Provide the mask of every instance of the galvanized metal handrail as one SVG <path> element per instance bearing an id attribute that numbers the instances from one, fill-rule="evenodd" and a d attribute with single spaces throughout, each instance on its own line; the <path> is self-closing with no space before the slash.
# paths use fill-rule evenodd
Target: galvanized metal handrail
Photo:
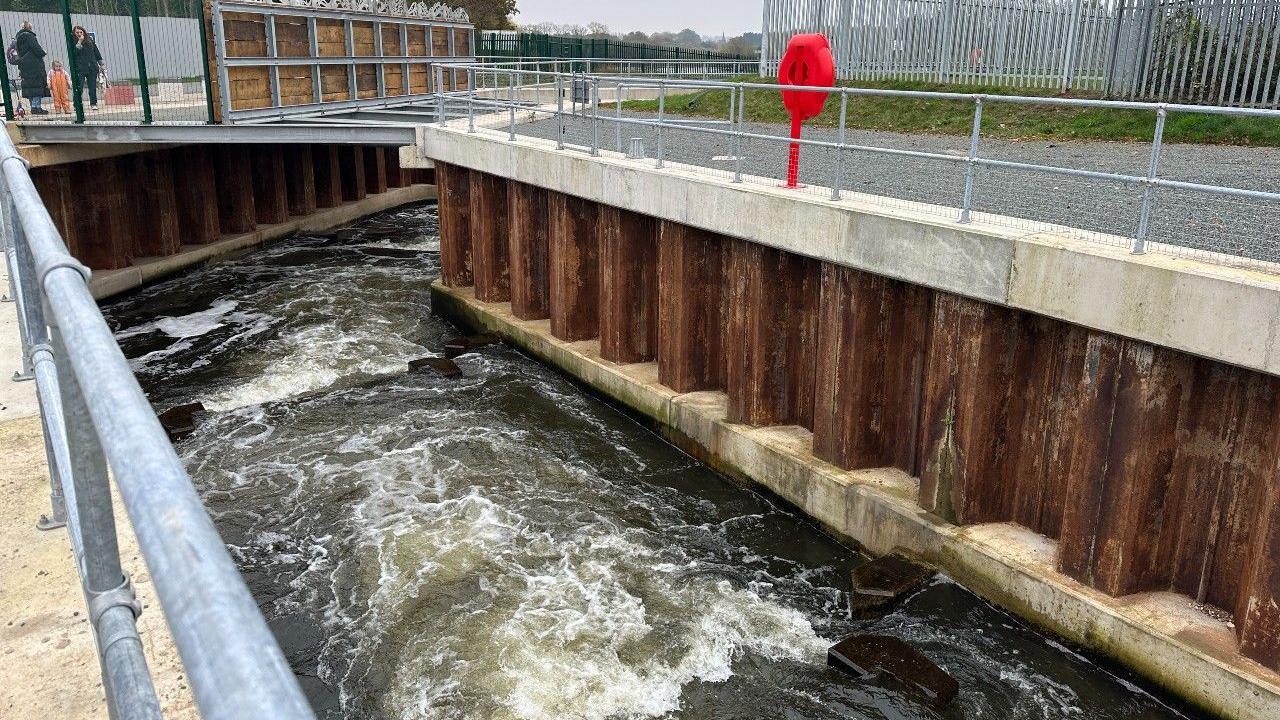
<path id="1" fill-rule="evenodd" d="M 114 477 L 203 717 L 212 719 L 251 718 L 310 719 L 315 718 L 296 680 L 94 300 L 88 286 L 89 271 L 68 253 L 30 178 L 27 165 L 0 122 L 0 214 L 11 283 L 20 302 L 20 325 L 27 365 L 34 371 L 52 485 L 53 520 L 67 525 L 98 646 L 104 686 L 112 718 L 160 718 L 160 710 L 135 622 L 142 609 L 120 562 L 108 473 Z"/>
<path id="2" fill-rule="evenodd" d="M 1158 175 L 1166 116 L 1171 112 L 1272 118 L 1280 123 L 1280 110 L 1262 108 L 971 93 L 789 85 L 741 81 L 693 80 L 678 78 L 529 70 L 519 65 L 462 63 L 453 66 L 474 75 L 508 76 L 508 86 L 524 86 L 523 77 L 536 76 L 539 85 L 554 82 L 558 98 L 562 81 L 590 88 L 590 97 L 598 100 L 600 87 L 614 87 L 619 98 L 628 90 L 645 88 L 658 90 L 658 114 L 656 118 L 626 118 L 619 112 L 612 116 L 591 113 L 593 144 L 581 148 L 595 155 L 599 150 L 598 130 L 593 129 L 602 121 L 623 125 L 646 126 L 657 130 L 657 168 L 665 164 L 664 127 L 733 138 L 735 149 L 746 139 L 835 149 L 836 159 L 831 186 L 831 200 L 840 201 L 846 152 L 855 151 L 965 165 L 963 199 L 957 222 L 971 222 L 976 167 L 1002 168 L 1116 182 L 1142 188 L 1137 231 L 1130 241 L 1133 254 L 1143 254 L 1147 249 L 1154 191 L 1158 188 L 1189 190 L 1223 197 L 1280 203 L 1280 193 L 1162 179 Z M 980 131 L 983 105 L 993 103 L 1050 105 L 1154 112 L 1156 119 L 1147 174 L 1136 175 L 994 159 L 982 157 Z M 971 102 L 975 108 L 968 152 L 965 156 L 921 150 L 907 150 L 846 142 L 844 132 L 849 97 L 878 96 Z M 743 113 L 748 90 L 779 92 L 785 90 L 826 93 L 840 97 L 840 136 L 835 142 L 746 131 Z M 669 118 L 664 111 L 668 93 L 672 90 L 728 90 L 731 95 L 728 129 Z M 514 92 L 507 101 L 497 97 L 481 98 L 473 94 L 440 93 L 440 105 L 457 97 L 468 105 L 468 115 L 473 117 L 476 107 L 503 109 L 516 104 Z M 564 148 L 563 116 L 578 114 L 576 95 L 573 109 L 566 111 L 558 99 L 557 107 L 520 105 L 527 113 L 560 117 L 557 147 Z M 742 182 L 741 152 L 735 150 L 734 182 Z M 509 138 L 515 140 L 515 112 L 511 113 Z M 443 111 L 438 119 L 442 125 L 449 116 Z M 621 152 L 621 133 L 617 134 L 617 152 Z"/>

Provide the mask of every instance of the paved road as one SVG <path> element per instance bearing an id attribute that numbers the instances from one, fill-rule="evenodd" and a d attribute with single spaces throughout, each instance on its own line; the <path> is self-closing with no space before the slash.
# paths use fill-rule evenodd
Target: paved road
<path id="1" fill-rule="evenodd" d="M 1117 183 L 1042 173 L 980 167 L 975 180 L 975 209 L 1030 220 L 1053 222 L 1099 233 L 1133 236 L 1137 229 L 1141 189 Z M 1280 204 L 1161 189 L 1153 204 L 1151 240 L 1197 249 L 1280 262 Z M 964 171 L 961 164 L 863 152 L 848 152 L 843 186 L 903 201 L 958 206 L 962 204 Z M 1195 145 L 1167 145 L 1161 157 L 1161 177 L 1199 183 L 1280 192 L 1280 149 Z M 1143 143 L 1080 141 L 1016 141 L 983 138 L 980 151 L 982 157 L 1145 176 L 1151 146 Z M 693 131 L 674 130 L 664 133 L 664 154 L 668 159 L 731 172 L 734 167 L 732 138 Z M 847 143 L 965 155 L 968 148 L 968 137 L 906 134 L 877 131 L 848 131 Z M 785 176 L 786 144 L 769 140 L 747 141 L 743 153 L 743 172 L 777 179 Z M 804 148 L 801 182 L 830 187 L 836 153 L 828 148 Z M 591 138 L 590 122 L 573 117 L 567 124 L 566 141 L 587 144 Z M 643 137 L 650 156 L 656 153 L 656 133 L 649 128 L 624 124 L 623 138 Z M 554 119 L 521 126 L 519 133 L 549 138 L 556 136 Z M 748 124 L 749 132 L 778 136 L 786 135 L 786 127 L 774 124 Z M 615 147 L 614 123 L 601 123 L 601 142 L 607 148 Z M 805 138 L 835 141 L 835 129 L 807 129 Z"/>

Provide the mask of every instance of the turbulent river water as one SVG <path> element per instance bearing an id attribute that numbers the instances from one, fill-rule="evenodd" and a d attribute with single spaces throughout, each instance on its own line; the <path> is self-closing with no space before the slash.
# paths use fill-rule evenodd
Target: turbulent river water
<path id="1" fill-rule="evenodd" d="M 200 400 L 211 410 L 194 433 L 176 447 L 321 718 L 933 718 L 1172 718 L 1185 716 L 1135 682 L 1020 623 L 947 580 L 935 581 L 885 618 L 855 622 L 846 618 L 842 595 L 851 567 L 866 560 L 777 503 L 722 479 L 619 411 L 509 347 L 493 346 L 459 359 L 462 379 L 407 371 L 408 360 L 437 353 L 456 330 L 430 315 L 428 288 L 439 267 L 435 206 L 422 204 L 369 218 L 336 238 L 296 237 L 150 287 L 106 307 L 106 314 L 156 408 Z M 892 634 L 913 643 L 958 679 L 962 689 L 955 705 L 941 714 L 894 690 L 860 685 L 824 665 L 827 645 L 857 630 Z"/>

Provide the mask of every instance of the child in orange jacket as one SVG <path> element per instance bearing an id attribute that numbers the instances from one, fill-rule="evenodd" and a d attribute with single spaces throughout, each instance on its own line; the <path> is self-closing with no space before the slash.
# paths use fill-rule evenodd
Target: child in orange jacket
<path id="1" fill-rule="evenodd" d="M 48 77 L 48 86 L 52 95 L 56 112 L 67 113 L 71 112 L 71 82 L 68 73 L 64 70 L 61 62 L 56 60 L 52 64 L 52 68 Z"/>

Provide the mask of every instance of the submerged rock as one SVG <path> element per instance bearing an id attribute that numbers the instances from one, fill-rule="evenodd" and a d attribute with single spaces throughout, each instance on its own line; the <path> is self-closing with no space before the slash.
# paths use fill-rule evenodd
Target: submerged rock
<path id="1" fill-rule="evenodd" d="M 472 351 L 477 348 L 500 342 L 498 336 L 488 333 L 454 338 L 446 341 L 444 348 L 445 357 L 451 359 Z"/>
<path id="2" fill-rule="evenodd" d="M 457 377 L 462 375 L 461 370 L 452 359 L 437 357 L 428 357 L 411 360 L 409 364 L 410 371 L 419 371 L 425 369 L 433 370 L 440 375 L 446 377 Z"/>
<path id="3" fill-rule="evenodd" d="M 942 709 L 952 701 L 958 692 L 960 686 L 956 680 L 913 646 L 895 637 L 869 634 L 849 636 L 828 650 L 828 665 L 844 670 L 864 682 L 891 689 L 905 691 L 937 709 Z"/>
<path id="4" fill-rule="evenodd" d="M 196 402 L 172 407 L 158 414 L 158 419 L 168 435 L 170 441 L 176 441 L 186 437 L 194 432 L 197 421 L 206 411 L 202 403 Z"/>
<path id="5" fill-rule="evenodd" d="M 896 603 L 934 577 L 936 571 L 898 554 L 891 554 L 880 557 L 856 567 L 851 574 L 851 589 L 849 595 L 849 612 L 854 619 L 866 619 L 889 611 Z"/>

